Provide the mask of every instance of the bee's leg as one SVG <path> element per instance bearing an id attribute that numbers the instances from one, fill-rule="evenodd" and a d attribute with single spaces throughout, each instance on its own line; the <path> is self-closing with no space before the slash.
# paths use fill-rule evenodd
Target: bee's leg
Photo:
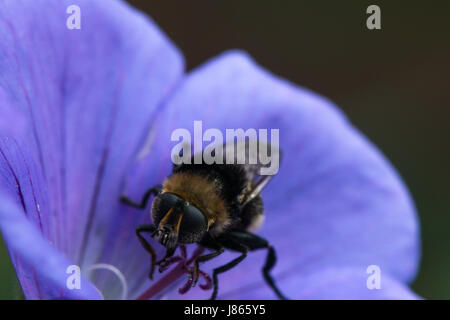
<path id="1" fill-rule="evenodd" d="M 194 263 L 194 273 L 193 286 L 195 286 L 198 281 L 199 277 L 199 264 L 200 262 L 204 262 L 212 259 L 216 257 L 224 252 L 224 248 L 222 247 L 221 246 L 218 250 L 209 254 L 204 255 L 197 258 Z"/>
<path id="2" fill-rule="evenodd" d="M 265 281 L 278 297 L 280 299 L 285 300 L 287 299 L 281 292 L 277 287 L 273 279 L 270 274 L 271 269 L 275 266 L 276 260 L 276 254 L 274 249 L 268 242 L 268 241 L 254 234 L 248 232 L 242 231 L 232 231 L 224 235 L 228 238 L 233 239 L 237 241 L 242 245 L 246 247 L 251 251 L 261 249 L 267 249 L 268 251 L 265 264 L 262 271 Z M 230 250 L 236 250 L 232 248 L 227 246 Z"/>
<path id="3" fill-rule="evenodd" d="M 207 233 L 206 234 L 200 242 L 199 244 L 204 247 L 210 249 L 215 250 L 215 252 L 201 256 L 196 259 L 194 263 L 194 271 L 193 286 L 195 286 L 198 281 L 199 277 L 199 264 L 200 262 L 204 262 L 210 260 L 224 252 L 224 249 L 222 245 L 216 241 L 214 237 L 211 234 Z"/>
<path id="4" fill-rule="evenodd" d="M 213 275 L 212 273 L 213 281 L 213 292 L 209 300 L 215 300 L 217 296 L 218 290 L 218 274 L 225 272 L 231 269 L 241 262 L 241 261 L 245 259 L 249 250 L 246 246 L 241 244 L 237 242 L 232 239 L 221 237 L 222 238 L 220 242 L 224 247 L 241 253 L 241 255 L 228 263 L 220 267 L 213 269 Z"/>
<path id="5" fill-rule="evenodd" d="M 160 192 L 161 194 L 162 187 L 161 185 L 157 185 L 147 190 L 142 199 L 140 203 L 137 203 L 125 196 L 121 196 L 120 199 L 121 202 L 132 207 L 140 209 L 145 209 L 147 205 L 149 199 L 151 195 L 157 196 Z"/>
<path id="6" fill-rule="evenodd" d="M 198 263 L 196 262 L 201 262 L 212 259 L 222 253 L 224 249 L 228 249 L 239 252 L 242 254 L 228 263 L 220 267 L 213 269 L 213 275 L 212 273 L 213 281 L 213 292 L 209 300 L 215 300 L 218 292 L 218 274 L 225 272 L 236 266 L 239 263 L 247 256 L 248 248 L 232 237 L 228 237 L 228 233 L 222 235 L 217 238 L 213 238 L 209 233 L 201 240 L 199 244 L 207 248 L 212 249 L 217 251 L 210 254 L 199 257 L 195 263 L 194 268 L 197 274 L 194 274 L 198 280 Z"/>
<path id="7" fill-rule="evenodd" d="M 143 247 L 144 247 L 146 251 L 150 253 L 151 257 L 151 267 L 149 275 L 149 277 L 152 281 L 153 275 L 156 262 L 156 254 L 154 250 L 147 240 L 140 234 L 144 232 L 153 234 L 157 229 L 157 227 L 153 225 L 141 225 L 136 228 L 136 234 Z"/>
<path id="8" fill-rule="evenodd" d="M 154 264 L 159 265 L 160 265 L 166 261 L 169 258 L 173 256 L 177 248 L 177 246 L 171 248 L 167 248 L 165 256 L 159 261 Z M 162 272 L 160 268 L 159 272 Z"/>

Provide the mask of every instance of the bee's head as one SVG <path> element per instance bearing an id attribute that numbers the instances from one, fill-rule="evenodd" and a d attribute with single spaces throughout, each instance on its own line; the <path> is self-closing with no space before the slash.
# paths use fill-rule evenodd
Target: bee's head
<path id="1" fill-rule="evenodd" d="M 152 216 L 154 224 L 159 228 L 155 231 L 154 235 L 158 237 L 159 242 L 169 250 L 175 250 L 177 243 L 191 243 L 198 242 L 207 230 L 207 219 L 199 209 L 179 196 L 172 193 L 162 193 L 155 198 L 152 207 Z"/>

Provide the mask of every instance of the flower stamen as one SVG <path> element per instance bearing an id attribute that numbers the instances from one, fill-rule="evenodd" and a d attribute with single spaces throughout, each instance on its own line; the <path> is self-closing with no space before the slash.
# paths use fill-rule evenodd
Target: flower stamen
<path id="1" fill-rule="evenodd" d="M 203 253 L 204 249 L 200 247 L 197 247 L 190 258 L 187 257 L 187 251 L 185 245 L 179 245 L 179 255 L 171 257 L 162 262 L 159 268 L 160 272 L 164 272 L 173 264 L 177 263 L 176 267 L 174 268 L 168 273 L 137 298 L 137 300 L 147 300 L 155 296 L 171 283 L 184 274 L 187 274 L 187 281 L 178 290 L 179 294 L 184 294 L 190 290 L 195 285 L 194 278 L 194 269 L 192 265 L 199 256 Z M 210 276 L 201 270 L 199 270 L 199 275 L 204 281 L 204 283 L 198 286 L 203 290 L 208 290 L 212 288 L 212 281 Z"/>

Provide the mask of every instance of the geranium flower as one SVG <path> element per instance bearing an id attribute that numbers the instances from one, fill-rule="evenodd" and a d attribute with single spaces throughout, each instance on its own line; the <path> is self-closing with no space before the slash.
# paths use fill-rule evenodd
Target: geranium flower
<path id="1" fill-rule="evenodd" d="M 266 221 L 259 233 L 270 241 L 277 250 L 278 262 L 272 273 L 283 293 L 291 299 L 408 299 L 417 297 L 407 286 L 416 273 L 419 254 L 417 217 L 409 193 L 399 176 L 378 149 L 356 130 L 342 112 L 327 99 L 278 77 L 260 67 L 245 53 L 238 51 L 227 52 L 186 74 L 182 54 L 150 19 L 120 0 L 0 0 L 0 226 L 25 296 L 30 299 L 84 299 L 109 298 L 208 298 L 211 292 L 197 286 L 183 295 L 176 290 L 188 279 L 189 263 L 181 262 L 149 280 L 150 258 L 136 238 L 135 227 L 150 222 L 149 210 L 143 212 L 119 204 L 122 193 L 138 201 L 148 187 L 161 183 L 170 172 L 171 131 L 178 128 L 192 129 L 194 120 L 203 120 L 203 128 L 279 128 L 284 158 L 279 172 L 262 194 L 265 203 Z M 219 277 L 219 299 L 274 299 L 276 295 L 265 285 L 261 272 L 265 257 L 264 251 L 251 253 L 240 265 Z M 200 283 L 207 287 L 212 268 L 231 260 L 237 254 L 227 253 L 201 265 L 203 271 Z M 74 4 L 81 8 L 81 29 L 66 28 L 67 7 Z M 373 264 L 381 269 L 380 289 L 369 289 L 367 268 Z M 80 266 L 82 275 L 80 289 L 67 287 L 72 265 Z M 189 245 L 185 261 L 197 247 Z M 160 256 L 164 249 L 153 241 Z"/>

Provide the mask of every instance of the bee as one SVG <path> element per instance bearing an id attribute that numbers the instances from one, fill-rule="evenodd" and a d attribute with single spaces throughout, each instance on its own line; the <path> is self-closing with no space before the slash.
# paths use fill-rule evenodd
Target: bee
<path id="1" fill-rule="evenodd" d="M 121 196 L 121 202 L 136 208 L 145 209 L 151 196 L 155 196 L 151 209 L 151 214 L 154 224 L 137 226 L 136 232 L 138 239 L 151 256 L 151 266 L 149 276 L 152 279 L 156 264 L 160 265 L 168 258 L 172 256 L 179 245 L 195 243 L 213 252 L 198 257 L 194 263 L 194 286 L 199 276 L 199 264 L 212 259 L 229 250 L 240 253 L 238 257 L 223 266 L 214 269 L 212 274 L 213 292 L 210 299 L 215 300 L 218 292 L 218 275 L 231 269 L 247 257 L 248 252 L 260 249 L 267 250 L 266 262 L 262 269 L 264 279 L 279 299 L 286 299 L 276 285 L 270 273 L 276 262 L 275 248 L 265 239 L 251 232 L 262 223 L 264 216 L 264 209 L 261 192 L 274 175 L 260 175 L 260 169 L 264 167 L 255 154 L 249 151 L 249 142 L 241 144 L 237 143 L 236 161 L 238 152 L 245 152 L 245 164 L 227 164 L 225 157 L 228 148 L 232 147 L 236 150 L 234 142 L 224 145 L 224 159 L 223 164 L 214 163 L 206 164 L 203 159 L 200 164 L 194 164 L 194 155 L 190 164 L 174 165 L 170 176 L 165 179 L 162 185 L 150 188 L 144 195 L 140 203 L 134 202 L 125 196 Z M 149 233 L 159 241 L 166 249 L 165 257 L 156 263 L 156 252 L 145 238 L 142 233 Z M 273 150 L 274 147 L 267 143 L 265 150 Z"/>

